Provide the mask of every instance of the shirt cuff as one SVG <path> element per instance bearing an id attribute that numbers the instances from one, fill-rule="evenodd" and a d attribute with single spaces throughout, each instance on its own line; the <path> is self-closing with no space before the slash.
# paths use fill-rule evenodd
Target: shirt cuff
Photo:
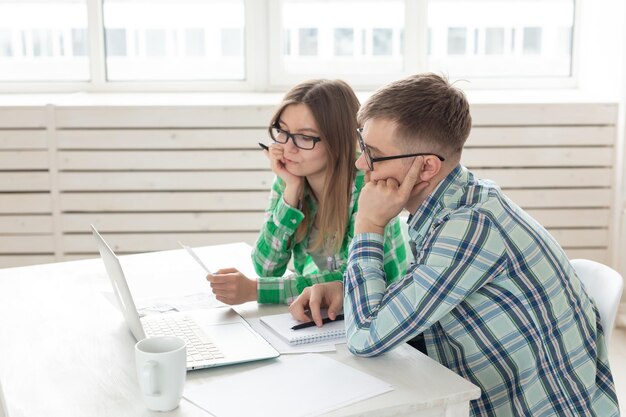
<path id="1" fill-rule="evenodd" d="M 280 304 L 284 303 L 285 299 L 284 294 L 284 285 L 283 281 L 279 277 L 278 279 L 266 280 L 259 278 L 257 281 L 257 302 L 260 304 Z"/>
<path id="2" fill-rule="evenodd" d="M 290 230 L 295 231 L 304 218 L 304 213 L 286 203 L 283 198 L 280 198 L 275 208 L 273 216 L 274 221 L 277 227 L 282 227 Z"/>
<path id="3" fill-rule="evenodd" d="M 376 233 L 361 233 L 354 236 L 350 247 L 348 263 L 356 262 L 368 264 L 370 263 L 374 263 L 382 265 L 384 261 L 384 236 Z"/>

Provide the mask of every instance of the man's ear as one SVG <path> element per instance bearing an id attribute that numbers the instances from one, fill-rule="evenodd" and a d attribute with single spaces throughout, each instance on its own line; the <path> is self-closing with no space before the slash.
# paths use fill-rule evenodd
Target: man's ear
<path id="1" fill-rule="evenodd" d="M 420 175 L 420 181 L 429 181 L 437 175 L 440 171 L 442 167 L 442 163 L 440 159 L 433 155 L 429 155 L 424 157 L 424 161 Z"/>

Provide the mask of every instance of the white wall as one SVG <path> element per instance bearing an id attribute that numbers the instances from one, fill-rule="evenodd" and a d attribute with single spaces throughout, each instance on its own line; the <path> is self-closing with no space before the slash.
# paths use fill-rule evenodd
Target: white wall
<path id="1" fill-rule="evenodd" d="M 620 100 L 624 100 L 624 88 L 626 81 L 624 76 L 626 45 L 626 3 L 622 0 L 578 0 L 580 4 L 579 32 L 577 36 L 580 42 L 580 48 L 578 56 L 578 67 L 579 89 L 591 94 L 601 94 Z"/>

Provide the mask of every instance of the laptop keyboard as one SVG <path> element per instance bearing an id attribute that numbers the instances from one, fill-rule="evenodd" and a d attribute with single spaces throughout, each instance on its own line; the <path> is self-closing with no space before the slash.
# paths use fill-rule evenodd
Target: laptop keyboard
<path id="1" fill-rule="evenodd" d="M 187 347 L 187 363 L 188 367 L 193 368 L 204 365 L 208 361 L 225 357 L 193 319 L 187 316 L 179 315 L 165 315 L 151 315 L 144 318 L 142 322 L 146 336 L 175 336 L 185 340 Z"/>

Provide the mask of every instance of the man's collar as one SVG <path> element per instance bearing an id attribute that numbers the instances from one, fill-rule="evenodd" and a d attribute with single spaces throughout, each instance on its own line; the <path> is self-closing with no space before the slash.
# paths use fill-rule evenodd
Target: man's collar
<path id="1" fill-rule="evenodd" d="M 464 189 L 469 180 L 470 174 L 466 168 L 459 164 L 440 182 L 434 190 L 422 203 L 415 212 L 409 218 L 409 234 L 412 240 L 419 244 L 424 236 L 426 230 L 430 225 L 432 219 L 435 214 L 444 208 L 454 208 L 458 205 Z"/>

